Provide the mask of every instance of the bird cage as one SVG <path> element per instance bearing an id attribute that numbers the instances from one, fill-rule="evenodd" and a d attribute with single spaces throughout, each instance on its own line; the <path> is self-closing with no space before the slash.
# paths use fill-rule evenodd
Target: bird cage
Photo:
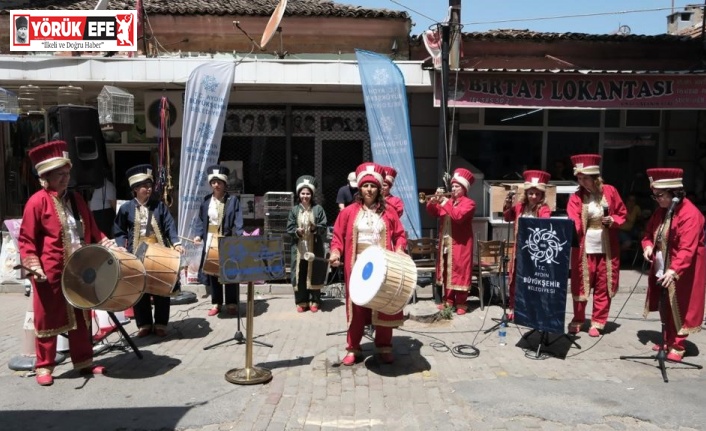
<path id="1" fill-rule="evenodd" d="M 97 98 L 98 102 L 99 123 L 103 126 L 108 126 L 112 129 L 118 131 L 126 131 L 131 129 L 134 122 L 134 96 L 126 91 L 120 88 L 112 86 L 104 86 Z"/>
<path id="2" fill-rule="evenodd" d="M 18 102 L 20 111 L 25 113 L 41 111 L 43 107 L 41 88 L 34 85 L 24 85 L 19 88 L 18 95 Z"/>
<path id="3" fill-rule="evenodd" d="M 13 92 L 0 88 L 0 121 L 16 121 L 19 114 L 18 98 L 16 94 Z"/>
<path id="4" fill-rule="evenodd" d="M 57 105 L 84 105 L 85 103 L 83 96 L 83 91 L 81 87 L 70 86 L 62 86 L 57 89 Z"/>

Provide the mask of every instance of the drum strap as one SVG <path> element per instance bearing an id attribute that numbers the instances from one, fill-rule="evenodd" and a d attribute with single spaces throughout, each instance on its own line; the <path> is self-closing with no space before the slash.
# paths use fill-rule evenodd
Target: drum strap
<path id="1" fill-rule="evenodd" d="M 81 244 L 85 244 L 84 237 L 84 231 L 80 214 L 77 207 L 75 196 L 73 192 L 68 192 L 72 212 L 75 220 L 78 233 Z"/>
<path id="2" fill-rule="evenodd" d="M 146 225 L 145 230 L 145 236 L 149 237 L 150 236 L 154 235 L 154 232 L 152 227 L 152 223 L 153 211 L 152 211 L 148 209 L 148 216 Z"/>

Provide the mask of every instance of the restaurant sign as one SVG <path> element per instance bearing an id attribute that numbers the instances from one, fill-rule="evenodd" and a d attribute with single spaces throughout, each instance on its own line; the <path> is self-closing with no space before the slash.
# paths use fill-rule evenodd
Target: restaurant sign
<path id="1" fill-rule="evenodd" d="M 452 73 L 449 86 L 448 103 L 449 107 L 524 107 L 547 108 L 593 108 L 626 109 L 700 109 L 706 107 L 706 76 L 694 75 L 619 75 L 581 75 L 474 73 L 461 73 L 457 75 Z M 435 73 L 434 106 L 439 108 L 441 90 L 440 75 Z"/>

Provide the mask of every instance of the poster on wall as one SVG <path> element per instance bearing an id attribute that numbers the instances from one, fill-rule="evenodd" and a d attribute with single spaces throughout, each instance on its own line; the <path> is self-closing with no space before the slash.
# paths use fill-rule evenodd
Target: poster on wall
<path id="1" fill-rule="evenodd" d="M 264 219 L 265 210 L 264 209 L 264 196 L 256 196 L 255 199 L 255 219 Z"/>
<path id="2" fill-rule="evenodd" d="M 219 164 L 226 167 L 230 170 L 230 174 L 228 176 L 227 188 L 227 192 L 231 194 L 239 194 L 244 191 L 243 182 L 243 161 L 234 161 L 230 160 L 228 161 L 221 161 Z"/>
<path id="3" fill-rule="evenodd" d="M 240 201 L 242 212 L 243 219 L 255 219 L 255 196 L 252 194 L 240 194 Z"/>

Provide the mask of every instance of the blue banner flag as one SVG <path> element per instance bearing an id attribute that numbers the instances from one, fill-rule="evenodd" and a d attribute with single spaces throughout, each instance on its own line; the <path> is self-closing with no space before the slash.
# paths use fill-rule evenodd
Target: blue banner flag
<path id="1" fill-rule="evenodd" d="M 409 238 L 416 239 L 421 236 L 421 223 L 417 193 L 417 185 L 405 84 L 403 75 L 397 66 L 386 56 L 363 50 L 356 50 L 356 57 L 358 61 L 372 151 L 373 162 L 395 168 L 398 173 L 391 193 L 403 199 L 404 207 L 402 221 Z"/>
<path id="2" fill-rule="evenodd" d="M 516 289 L 515 304 L 515 323 L 549 333 L 560 334 L 565 333 L 565 316 L 571 245 L 574 226 L 572 221 L 565 219 L 521 217 L 518 222 L 517 243 L 515 260 L 516 264 L 514 276 Z"/>

